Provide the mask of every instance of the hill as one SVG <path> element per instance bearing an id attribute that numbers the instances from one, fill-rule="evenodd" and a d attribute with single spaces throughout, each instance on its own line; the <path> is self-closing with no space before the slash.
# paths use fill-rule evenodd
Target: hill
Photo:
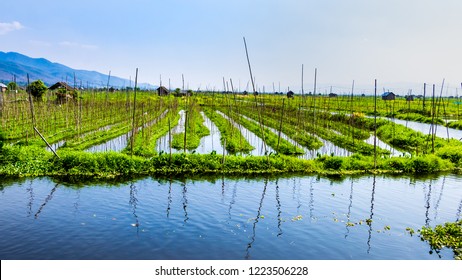
<path id="1" fill-rule="evenodd" d="M 26 84 L 28 73 L 31 81 L 41 79 L 46 85 L 51 85 L 59 81 L 67 81 L 71 86 L 74 82 L 74 74 L 75 74 L 77 86 L 106 87 L 108 80 L 108 75 L 93 71 L 73 69 L 67 66 L 57 63 L 55 63 L 43 58 L 32 58 L 16 52 L 0 52 L 0 81 L 8 82 L 12 80 L 15 75 L 18 84 Z M 109 86 L 120 88 L 130 86 L 130 80 L 111 76 L 109 82 Z M 155 88 L 157 87 L 149 84 L 140 84 L 139 87 L 144 88 Z M 133 87 L 134 83 L 132 80 L 131 84 Z"/>

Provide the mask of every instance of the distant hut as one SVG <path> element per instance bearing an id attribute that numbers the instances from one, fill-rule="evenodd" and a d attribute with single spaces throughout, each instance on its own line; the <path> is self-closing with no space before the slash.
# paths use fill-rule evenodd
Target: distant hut
<path id="1" fill-rule="evenodd" d="M 169 95 L 169 90 L 163 86 L 160 86 L 157 90 L 158 95 L 160 96 L 164 96 Z"/>
<path id="2" fill-rule="evenodd" d="M 395 100 L 396 96 L 393 92 L 386 92 L 382 94 L 382 100 Z"/>
<path id="3" fill-rule="evenodd" d="M 294 92 L 292 91 L 288 91 L 287 94 L 287 98 L 293 98 L 294 96 Z"/>
<path id="4" fill-rule="evenodd" d="M 64 89 L 68 91 L 72 91 L 75 89 L 73 88 L 66 83 L 64 82 L 58 82 L 53 85 L 49 87 L 49 91 L 50 90 Z"/>
<path id="5" fill-rule="evenodd" d="M 58 82 L 53 85 L 49 87 L 49 90 L 54 91 L 57 97 L 57 102 L 59 103 L 63 103 L 70 99 L 75 99 L 73 98 L 77 96 L 75 89 L 64 82 Z"/>
<path id="6" fill-rule="evenodd" d="M 414 101 L 414 95 L 408 95 L 404 98 L 406 98 L 406 101 Z"/>
<path id="7" fill-rule="evenodd" d="M 335 93 L 331 93 L 333 92 L 329 93 L 329 97 L 336 97 L 339 96 Z"/>
<path id="8" fill-rule="evenodd" d="M 2 93 L 6 92 L 8 88 L 5 84 L 1 83 L 0 84 L 0 92 Z"/>

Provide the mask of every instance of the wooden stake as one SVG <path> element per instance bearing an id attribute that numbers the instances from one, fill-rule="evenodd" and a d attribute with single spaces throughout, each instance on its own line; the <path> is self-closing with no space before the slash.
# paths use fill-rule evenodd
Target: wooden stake
<path id="1" fill-rule="evenodd" d="M 376 170 L 377 166 L 377 81 L 375 78 L 374 97 L 374 170 Z"/>
<path id="2" fill-rule="evenodd" d="M 279 150 L 280 139 L 281 135 L 282 126 L 283 122 L 284 110 L 284 106 L 285 102 L 284 104 L 285 99 L 283 99 L 282 110 L 280 120 L 279 130 L 278 135 L 277 150 Z"/>
<path id="3" fill-rule="evenodd" d="M 137 88 L 137 84 L 138 68 L 136 68 L 135 82 L 134 95 L 133 113 L 132 118 L 132 127 L 131 144 L 131 155 L 133 155 L 133 149 L 135 133 L 135 123 L 136 105 L 136 98 Z"/>

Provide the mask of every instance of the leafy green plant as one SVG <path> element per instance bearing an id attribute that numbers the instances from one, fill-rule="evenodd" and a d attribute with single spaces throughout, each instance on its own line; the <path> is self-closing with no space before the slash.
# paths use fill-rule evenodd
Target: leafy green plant
<path id="1" fill-rule="evenodd" d="M 443 225 L 438 225 L 433 228 L 424 226 L 420 231 L 420 235 L 422 239 L 428 241 L 432 249 L 438 252 L 444 247 L 451 248 L 454 253 L 454 258 L 458 260 L 462 260 L 462 221 L 452 223 L 448 222 Z"/>

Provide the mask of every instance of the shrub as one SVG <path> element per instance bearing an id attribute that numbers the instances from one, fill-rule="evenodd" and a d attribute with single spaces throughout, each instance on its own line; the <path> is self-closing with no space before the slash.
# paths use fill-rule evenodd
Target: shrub
<path id="1" fill-rule="evenodd" d="M 29 86 L 28 84 L 27 91 L 33 96 L 37 99 L 40 100 L 44 94 L 45 94 L 48 89 L 46 85 L 40 80 L 39 80 L 32 82 Z"/>
<path id="2" fill-rule="evenodd" d="M 343 163 L 343 159 L 342 157 L 334 156 L 332 157 L 327 157 L 324 161 L 324 168 L 326 169 L 337 170 L 341 169 Z"/>

